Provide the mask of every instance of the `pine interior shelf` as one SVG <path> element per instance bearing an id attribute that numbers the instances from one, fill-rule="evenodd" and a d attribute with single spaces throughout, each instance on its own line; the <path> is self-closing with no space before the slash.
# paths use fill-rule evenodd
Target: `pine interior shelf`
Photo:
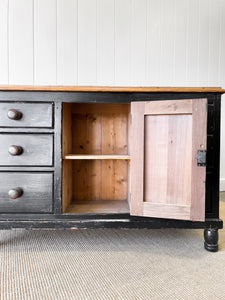
<path id="1" fill-rule="evenodd" d="M 91 155 L 87 154 L 83 155 L 69 154 L 64 156 L 64 159 L 69 160 L 130 160 L 130 156 L 128 155 Z"/>
<path id="2" fill-rule="evenodd" d="M 94 200 L 96 201 L 91 200 L 79 201 L 75 200 L 71 202 L 67 208 L 66 213 L 70 214 L 73 213 L 97 213 L 95 212 L 102 213 L 113 213 L 111 212 L 118 213 L 129 213 L 129 205 L 127 201 L 125 200 L 117 201 L 119 200 Z"/>
<path id="3" fill-rule="evenodd" d="M 62 207 L 63 213 L 129 213 L 130 155 L 130 103 L 63 103 L 63 131 L 62 135 L 63 143 L 62 151 L 63 165 L 63 192 Z"/>

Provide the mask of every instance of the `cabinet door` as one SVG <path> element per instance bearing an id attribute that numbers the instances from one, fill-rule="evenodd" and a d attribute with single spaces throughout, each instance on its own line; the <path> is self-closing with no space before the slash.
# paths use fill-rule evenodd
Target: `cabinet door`
<path id="1" fill-rule="evenodd" d="M 174 100 L 139 102 L 131 102 L 131 109 L 132 122 L 131 131 L 131 200 L 130 207 L 131 215 L 139 216 L 189 220 L 202 221 L 205 219 L 205 188 L 206 168 L 204 162 L 204 155 L 206 155 L 207 121 L 207 99 L 186 99 L 184 100 Z"/>

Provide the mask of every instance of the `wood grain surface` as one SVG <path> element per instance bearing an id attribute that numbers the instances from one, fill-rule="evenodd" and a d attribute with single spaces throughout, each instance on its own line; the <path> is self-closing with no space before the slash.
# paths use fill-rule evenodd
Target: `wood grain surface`
<path id="1" fill-rule="evenodd" d="M 131 215 L 137 215 L 142 216 L 143 214 L 144 185 L 144 118 L 145 102 L 133 102 L 131 105 L 132 124 L 131 127 L 131 162 L 130 166 L 131 182 L 131 192 L 130 211 Z"/>
<path id="2" fill-rule="evenodd" d="M 192 179 L 191 196 L 192 200 L 191 205 L 191 220 L 196 221 L 205 221 L 205 196 L 206 166 L 200 166 L 202 167 L 197 166 L 197 160 L 196 155 L 198 150 L 207 150 L 207 99 L 194 99 L 193 102 L 193 122 L 192 137 L 193 135 L 192 142 Z"/>
<path id="3" fill-rule="evenodd" d="M 224 93 L 225 89 L 218 87 L 174 87 L 166 86 L 168 87 L 146 86 L 70 86 L 50 85 L 52 86 L 46 85 L 0 85 L 0 90 L 15 90 L 20 91 L 18 90 L 24 91 L 28 90 L 33 91 L 85 91 L 114 92 L 213 92 Z"/>
<path id="4" fill-rule="evenodd" d="M 63 104 L 63 156 L 64 160 L 63 165 L 64 170 L 63 187 L 63 212 L 68 211 L 67 207 L 71 203 L 83 202 L 84 206 L 89 201 L 106 201 L 117 200 L 124 201 L 128 199 L 128 180 L 129 176 L 128 171 L 128 162 L 130 158 L 128 151 L 129 104 L 117 103 L 108 104 L 92 103 L 72 104 Z M 72 160 L 65 164 L 65 160 Z M 95 206 L 91 206 L 93 211 Z"/>
<path id="5" fill-rule="evenodd" d="M 191 100 L 179 100 L 175 101 L 173 106 L 173 101 L 155 101 L 154 103 L 148 102 L 143 103 L 135 102 L 131 103 L 132 121 L 132 132 L 131 171 L 131 214 L 136 215 L 143 216 L 201 221 L 205 220 L 205 187 L 206 167 L 197 166 L 197 160 L 195 156 L 198 149 L 206 150 L 207 99 L 193 99 Z"/>

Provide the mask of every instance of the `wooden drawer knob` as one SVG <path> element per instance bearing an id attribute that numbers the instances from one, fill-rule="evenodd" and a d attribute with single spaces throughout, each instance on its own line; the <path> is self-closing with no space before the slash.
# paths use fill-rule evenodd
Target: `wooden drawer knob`
<path id="1" fill-rule="evenodd" d="M 14 156 L 22 154 L 23 150 L 24 149 L 20 146 L 12 145 L 10 146 L 8 151 L 10 155 Z"/>
<path id="2" fill-rule="evenodd" d="M 23 114 L 15 109 L 10 109 L 8 112 L 8 118 L 13 120 L 17 120 L 21 119 L 22 115 Z"/>
<path id="3" fill-rule="evenodd" d="M 8 195 L 10 199 L 16 199 L 20 197 L 21 197 L 22 193 L 23 195 L 23 190 L 20 188 L 19 187 L 9 190 Z"/>

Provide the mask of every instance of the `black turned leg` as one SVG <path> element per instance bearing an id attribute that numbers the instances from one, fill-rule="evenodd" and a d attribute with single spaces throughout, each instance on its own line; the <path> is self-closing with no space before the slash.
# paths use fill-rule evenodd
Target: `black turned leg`
<path id="1" fill-rule="evenodd" d="M 214 228 L 206 228 L 208 229 L 204 229 L 204 248 L 209 251 L 212 252 L 217 252 L 218 250 L 218 229 Z"/>

